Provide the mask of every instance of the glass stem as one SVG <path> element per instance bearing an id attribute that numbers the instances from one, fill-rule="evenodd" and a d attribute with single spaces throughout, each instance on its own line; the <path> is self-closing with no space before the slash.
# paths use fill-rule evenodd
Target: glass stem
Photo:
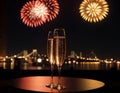
<path id="1" fill-rule="evenodd" d="M 51 83 L 53 83 L 53 64 L 51 64 Z"/>
<path id="2" fill-rule="evenodd" d="M 58 75 L 59 73 L 58 80 L 58 84 L 60 84 L 61 80 L 61 66 L 59 66 L 58 69 Z"/>

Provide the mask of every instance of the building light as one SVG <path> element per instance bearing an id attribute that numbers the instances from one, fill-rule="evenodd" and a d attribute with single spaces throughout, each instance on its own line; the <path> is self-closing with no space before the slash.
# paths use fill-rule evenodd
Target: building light
<path id="1" fill-rule="evenodd" d="M 40 59 L 39 57 L 37 60 L 38 63 L 41 63 L 42 61 L 41 57 Z"/>

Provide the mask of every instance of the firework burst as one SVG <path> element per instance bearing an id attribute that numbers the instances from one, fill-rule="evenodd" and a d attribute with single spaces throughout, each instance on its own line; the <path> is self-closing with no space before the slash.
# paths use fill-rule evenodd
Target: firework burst
<path id="1" fill-rule="evenodd" d="M 80 4 L 79 11 L 80 9 L 80 13 L 83 19 L 87 21 L 92 23 L 92 22 L 96 23 L 94 22 L 98 22 L 102 20 L 107 16 L 109 11 L 108 4 L 105 0 L 85 0 Z"/>
<path id="2" fill-rule="evenodd" d="M 49 21 L 55 18 L 56 18 L 57 14 L 58 16 L 59 10 L 59 5 L 57 1 L 58 0 L 42 0 L 47 8 L 48 8 L 48 13 L 49 13 L 47 21 L 48 20 Z"/>
<path id="3" fill-rule="evenodd" d="M 44 3 L 41 3 L 41 2 L 37 0 L 38 1 L 30 1 L 28 2 L 22 7 L 21 12 L 21 18 L 24 24 L 26 24 L 28 26 L 33 27 L 37 27 L 37 26 L 42 24 L 45 23 L 48 15 L 48 10 L 46 6 L 45 7 Z"/>
<path id="4" fill-rule="evenodd" d="M 53 19 L 58 15 L 59 9 L 59 5 L 56 0 L 34 0 L 27 2 L 22 8 L 20 12 L 21 16 L 22 22 L 28 26 L 32 27 L 36 27 L 41 25 L 47 22 L 48 21 L 52 20 Z"/>

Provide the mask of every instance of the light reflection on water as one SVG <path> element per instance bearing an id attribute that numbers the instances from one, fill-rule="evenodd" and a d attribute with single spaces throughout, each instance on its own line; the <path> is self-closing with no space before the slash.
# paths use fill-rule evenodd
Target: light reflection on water
<path id="1" fill-rule="evenodd" d="M 44 69 L 40 66 L 34 66 L 30 63 L 25 62 L 18 64 L 17 64 L 13 62 L 0 62 L 0 68 L 13 70 L 14 69 L 28 70 L 39 70 Z M 48 68 L 49 67 L 45 68 L 48 69 Z"/>
<path id="2" fill-rule="evenodd" d="M 117 63 L 114 62 L 112 63 L 98 62 L 78 62 L 80 63 L 75 64 L 77 63 L 68 64 L 64 64 L 63 68 L 64 67 L 65 69 L 72 68 L 70 69 L 84 70 L 120 70 L 120 63 L 115 62 Z"/>
<path id="3" fill-rule="evenodd" d="M 97 62 L 80 62 L 77 64 L 65 64 L 63 65 L 63 69 L 70 69 L 73 68 L 71 69 L 84 70 L 110 70 L 111 69 L 120 70 L 120 63 L 111 63 Z M 4 62 L 0 62 L 0 68 L 7 69 L 12 69 L 10 70 L 17 68 L 17 69 L 28 70 L 39 70 L 43 69 L 43 67 L 39 66 L 34 66 L 31 64 L 27 63 L 23 63 L 18 66 L 17 65 L 16 67 L 14 62 L 8 63 Z M 44 67 L 45 70 L 46 69 L 50 69 L 50 67 Z"/>

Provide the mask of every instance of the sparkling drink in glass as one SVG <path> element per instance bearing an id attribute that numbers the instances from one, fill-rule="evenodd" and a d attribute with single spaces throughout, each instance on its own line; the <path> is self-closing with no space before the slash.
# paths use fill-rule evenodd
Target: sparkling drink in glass
<path id="1" fill-rule="evenodd" d="M 47 85 L 47 87 L 52 88 L 54 88 L 55 84 L 54 86 L 53 79 L 53 73 L 54 67 L 54 63 L 53 50 L 53 32 L 51 31 L 50 30 L 48 34 L 47 47 L 47 53 L 48 59 L 50 63 L 51 66 L 50 70 L 51 68 L 51 79 L 50 84 Z"/>
<path id="2" fill-rule="evenodd" d="M 58 83 L 56 87 L 57 90 L 61 90 L 65 88 L 65 86 L 61 84 L 61 69 L 65 59 L 66 55 L 66 41 L 65 30 L 62 28 L 55 28 L 54 31 L 54 59 L 56 64 L 58 68 L 58 75 L 59 73 L 58 79 Z"/>

